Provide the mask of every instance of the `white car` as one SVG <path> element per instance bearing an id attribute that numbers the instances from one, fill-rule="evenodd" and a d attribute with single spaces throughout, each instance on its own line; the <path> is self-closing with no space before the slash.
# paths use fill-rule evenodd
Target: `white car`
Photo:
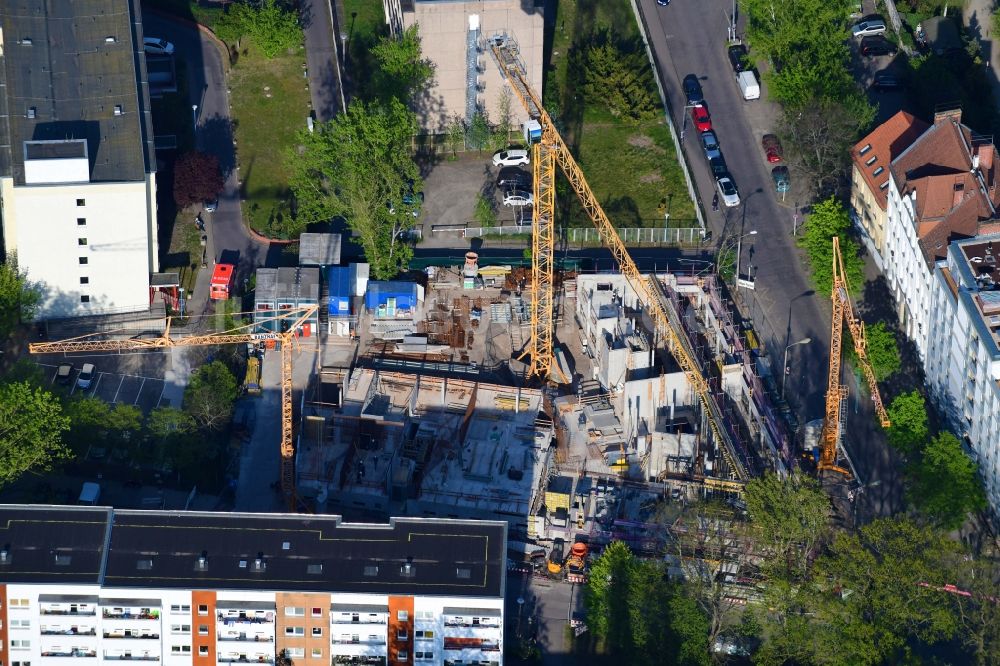
<path id="1" fill-rule="evenodd" d="M 94 364 L 90 363 L 85 363 L 82 367 L 81 371 L 77 379 L 77 387 L 81 389 L 88 389 L 91 385 L 96 374 L 96 369 Z"/>
<path id="2" fill-rule="evenodd" d="M 736 185 L 731 178 L 725 176 L 718 179 L 717 186 L 720 196 L 725 206 L 730 207 L 734 207 L 740 205 L 740 199 Z"/>
<path id="3" fill-rule="evenodd" d="M 174 45 L 168 41 L 160 38 L 146 37 L 143 41 L 144 51 L 148 54 L 159 54 L 172 55 L 174 52 Z"/>
<path id="4" fill-rule="evenodd" d="M 527 165 L 530 161 L 528 151 L 523 149 L 510 149 L 498 151 L 493 155 L 492 162 L 495 167 L 501 167 Z"/>
<path id="5" fill-rule="evenodd" d="M 529 206 L 533 205 L 533 194 L 530 192 L 519 190 L 512 190 L 505 193 L 503 199 L 503 205 L 508 206 Z"/>
<path id="6" fill-rule="evenodd" d="M 852 29 L 853 37 L 861 37 L 884 34 L 887 30 L 884 20 L 872 18 L 858 23 Z"/>

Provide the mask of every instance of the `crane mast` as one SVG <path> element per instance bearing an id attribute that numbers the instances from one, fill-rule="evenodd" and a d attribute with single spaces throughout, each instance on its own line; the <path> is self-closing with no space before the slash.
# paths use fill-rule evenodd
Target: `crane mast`
<path id="1" fill-rule="evenodd" d="M 835 471 L 850 477 L 850 472 L 838 464 L 838 448 L 841 443 L 842 430 L 841 407 L 848 394 L 848 388 L 840 383 L 843 329 L 845 324 L 849 330 L 857 357 L 868 384 L 877 415 L 883 428 L 888 428 L 891 424 L 881 398 L 874 372 L 868 357 L 864 323 L 855 314 L 849 293 L 849 287 L 839 243 L 839 237 L 832 237 L 832 283 L 831 296 L 832 306 L 830 354 L 825 414 L 821 440 L 821 451 L 817 469 Z"/>
<path id="2" fill-rule="evenodd" d="M 532 374 L 547 378 L 552 368 L 554 240 L 554 163 L 558 163 L 606 246 L 613 254 L 628 282 L 648 308 L 648 313 L 698 396 L 714 438 L 735 478 L 746 480 L 751 474 L 749 456 L 725 425 L 720 407 L 697 363 L 695 353 L 683 331 L 679 316 L 657 279 L 642 276 L 614 227 L 587 182 L 581 169 L 528 81 L 526 69 L 519 56 L 516 42 L 504 32 L 491 35 L 488 41 L 491 54 L 530 118 L 540 124 L 541 139 L 533 145 L 535 206 L 533 211 L 531 336 L 528 351 L 532 359 L 530 370 Z"/>
<path id="3" fill-rule="evenodd" d="M 257 322 L 237 327 L 226 332 L 174 337 L 170 336 L 171 318 L 167 319 L 163 335 L 151 338 L 95 339 L 94 334 L 60 341 L 29 343 L 29 354 L 56 353 L 115 352 L 261 342 L 265 340 L 280 340 L 281 376 L 281 426 L 282 434 L 280 444 L 281 470 L 280 482 L 282 491 L 291 511 L 296 511 L 298 507 L 295 485 L 294 438 L 292 390 L 292 346 L 296 338 L 296 330 L 315 313 L 319 306 L 313 305 L 286 310 L 272 317 L 259 318 Z M 279 326 L 285 321 L 291 322 L 286 332 L 260 332 L 252 330 L 265 323 L 276 322 Z"/>

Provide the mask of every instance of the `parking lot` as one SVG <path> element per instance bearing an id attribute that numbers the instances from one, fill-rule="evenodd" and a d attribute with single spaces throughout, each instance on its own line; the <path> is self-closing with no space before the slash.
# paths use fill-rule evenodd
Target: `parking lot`
<path id="1" fill-rule="evenodd" d="M 97 371 L 88 388 L 81 388 L 77 381 L 84 363 L 93 360 L 68 359 L 64 362 L 72 363 L 73 369 L 66 387 L 70 395 L 82 395 L 98 398 L 110 404 L 122 403 L 136 406 L 146 414 L 161 405 L 165 406 L 171 402 L 163 397 L 167 386 L 163 378 L 108 371 L 102 371 L 100 364 L 95 362 Z M 48 380 L 54 385 L 57 380 L 56 374 L 60 363 L 45 362 L 37 364 L 43 369 Z"/>

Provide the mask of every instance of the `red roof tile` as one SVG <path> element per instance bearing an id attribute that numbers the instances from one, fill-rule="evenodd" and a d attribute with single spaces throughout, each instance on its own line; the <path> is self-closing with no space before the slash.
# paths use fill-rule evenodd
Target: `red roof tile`
<path id="1" fill-rule="evenodd" d="M 900 111 L 875 129 L 855 145 L 851 152 L 852 160 L 864 178 L 882 210 L 887 210 L 887 191 L 880 186 L 889 179 L 889 166 L 893 160 L 927 130 L 928 124 L 908 113 Z M 883 169 L 877 176 L 872 173 L 880 167 Z"/>

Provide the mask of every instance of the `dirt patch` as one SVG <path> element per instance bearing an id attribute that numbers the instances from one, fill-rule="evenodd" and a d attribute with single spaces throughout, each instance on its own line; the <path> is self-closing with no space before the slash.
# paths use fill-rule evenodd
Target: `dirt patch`
<path id="1" fill-rule="evenodd" d="M 639 178 L 639 182 L 645 184 L 649 184 L 659 182 L 663 180 L 662 174 L 654 173 L 644 175 Z"/>
<path id="2" fill-rule="evenodd" d="M 636 134 L 629 137 L 627 141 L 631 146 L 659 153 L 665 152 L 663 148 L 656 145 L 654 139 L 646 135 L 640 134 Z"/>

